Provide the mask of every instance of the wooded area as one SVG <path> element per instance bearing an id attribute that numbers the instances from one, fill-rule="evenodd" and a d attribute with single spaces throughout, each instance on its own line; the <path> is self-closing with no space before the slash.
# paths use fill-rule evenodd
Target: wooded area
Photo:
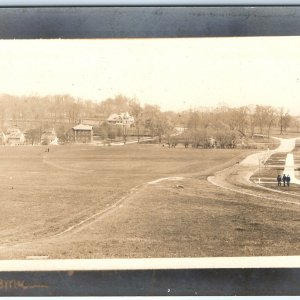
<path id="1" fill-rule="evenodd" d="M 291 115 L 289 111 L 283 107 L 277 108 L 270 106 L 254 105 L 237 107 L 233 108 L 225 105 L 216 108 L 202 107 L 198 109 L 191 109 L 179 112 L 169 111 L 161 111 L 159 106 L 146 104 L 142 106 L 138 100 L 121 95 L 106 100 L 99 103 L 66 95 L 50 95 L 42 97 L 37 95 L 23 96 L 17 96 L 2 94 L 0 98 L 0 123 L 3 133 L 9 128 L 14 127 L 27 132 L 33 142 L 39 139 L 42 133 L 54 129 L 60 140 L 64 142 L 66 131 L 71 127 L 84 121 L 93 123 L 94 133 L 102 139 L 113 139 L 117 137 L 125 137 L 129 134 L 137 136 L 146 135 L 157 137 L 157 141 L 164 142 L 174 146 L 179 142 L 184 143 L 187 148 L 190 144 L 194 147 L 210 147 L 218 145 L 219 148 L 235 147 L 237 140 L 251 138 L 256 133 L 265 135 L 269 137 L 271 131 L 275 129 L 282 135 L 291 127 L 298 133 L 300 119 L 296 116 Z M 110 114 L 127 112 L 134 117 L 134 125 L 125 131 L 118 126 L 109 125 L 106 121 Z"/>

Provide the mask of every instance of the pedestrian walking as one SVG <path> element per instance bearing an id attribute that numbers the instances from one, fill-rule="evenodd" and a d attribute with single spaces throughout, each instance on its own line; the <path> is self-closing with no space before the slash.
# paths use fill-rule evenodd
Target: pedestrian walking
<path id="1" fill-rule="evenodd" d="M 281 175 L 278 175 L 277 178 L 278 186 L 281 186 L 281 182 L 282 180 Z"/>
<path id="2" fill-rule="evenodd" d="M 285 173 L 282 178 L 282 180 L 285 187 L 287 177 L 286 177 Z"/>
<path id="3" fill-rule="evenodd" d="M 290 185 L 290 180 L 291 180 L 289 175 L 287 175 L 286 180 L 288 188 Z"/>

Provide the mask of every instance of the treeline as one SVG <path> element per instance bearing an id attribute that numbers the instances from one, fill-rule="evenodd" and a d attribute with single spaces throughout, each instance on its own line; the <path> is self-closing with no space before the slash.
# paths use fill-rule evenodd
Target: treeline
<path id="1" fill-rule="evenodd" d="M 255 105 L 257 106 L 243 106 L 236 108 L 232 108 L 224 106 L 213 109 L 206 109 L 182 112 L 179 116 L 181 120 L 181 126 L 185 128 L 184 132 L 176 137 L 169 136 L 168 143 L 174 145 L 179 141 L 183 143 L 187 146 L 191 144 L 194 147 L 205 147 L 203 148 L 216 147 L 225 148 L 227 147 L 234 148 L 239 141 L 247 140 L 249 138 L 253 138 L 254 134 L 257 133 L 269 137 L 272 130 L 276 129 L 279 134 L 284 134 L 289 127 L 294 127 L 298 132 L 299 126 L 297 117 L 290 115 L 288 110 L 284 108 L 276 108 L 269 106 Z"/>
<path id="2" fill-rule="evenodd" d="M 211 147 L 212 143 L 217 143 L 219 147 L 234 147 L 238 139 L 253 137 L 254 133 L 258 133 L 268 136 L 274 128 L 282 135 L 290 127 L 294 127 L 298 132 L 298 119 L 290 114 L 285 108 L 275 108 L 271 106 L 243 106 L 236 108 L 225 106 L 214 108 L 206 108 L 176 112 L 171 111 L 163 112 L 159 106 L 146 104 L 142 106 L 137 99 L 131 98 L 121 95 L 106 100 L 99 103 L 66 95 L 50 95 L 42 97 L 37 95 L 23 96 L 17 96 L 2 94 L 0 98 L 0 124 L 3 131 L 12 125 L 28 131 L 35 131 L 37 136 L 45 130 L 55 129 L 61 136 L 71 127 L 86 119 L 97 121 L 99 125 L 94 129 L 103 139 L 124 135 L 124 131 L 107 124 L 106 120 L 111 113 L 129 112 L 135 119 L 134 128 L 137 135 L 146 130 L 152 137 L 156 136 L 159 142 L 175 143 L 179 142 L 196 147 Z"/>
<path id="3" fill-rule="evenodd" d="M 67 123 L 74 124 L 78 119 L 93 116 L 97 116 L 98 112 L 99 112 L 97 104 L 91 101 L 84 100 L 67 95 L 54 95 L 41 97 L 36 95 L 26 96 L 15 96 L 3 94 L 0 97 L 0 117 L 2 125 L 9 121 L 17 123 L 30 122 L 34 123 L 35 121 L 41 124 L 46 124 Z"/>
<path id="4" fill-rule="evenodd" d="M 100 122 L 96 130 L 105 136 L 110 135 L 120 135 L 119 130 L 105 124 L 107 119 L 111 113 L 129 112 L 135 119 L 134 126 L 138 134 L 140 130 L 147 129 L 150 135 L 158 136 L 160 141 L 162 136 L 173 129 L 175 125 L 173 122 L 177 113 L 171 112 L 162 112 L 158 106 L 154 105 L 147 105 L 141 106 L 139 102 L 135 99 L 119 95 L 113 98 L 110 98 L 100 103 L 73 97 L 69 95 L 51 95 L 42 97 L 37 95 L 25 96 L 15 96 L 3 94 L 0 97 L 0 124 L 3 131 L 12 126 L 33 132 L 38 136 L 42 132 L 54 128 L 61 136 L 68 129 L 84 120 L 91 120 Z"/>

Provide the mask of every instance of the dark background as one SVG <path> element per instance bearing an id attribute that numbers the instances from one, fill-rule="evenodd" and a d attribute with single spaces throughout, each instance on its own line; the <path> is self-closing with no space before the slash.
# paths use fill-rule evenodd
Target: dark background
<path id="1" fill-rule="evenodd" d="M 204 37 L 227 36 L 259 36 L 300 35 L 300 7 L 290 6 L 288 7 L 66 7 L 0 8 L 0 38 L 9 39 L 14 38 L 23 39 L 32 38 L 36 39 L 43 38 L 122 38 L 165 37 Z"/>
<path id="2" fill-rule="evenodd" d="M 201 295 L 212 296 L 247 296 L 251 295 L 260 296 L 272 295 L 276 296 L 283 295 L 300 295 L 299 277 L 300 273 L 299 269 L 196 269 L 194 270 L 166 270 L 98 271 L 58 272 L 4 272 L 0 273 L 0 287 L 1 295 L 6 296 L 16 296 L 20 295 L 25 296 L 82 296 L 197 296 Z M 9 288 L 4 288 L 4 281 L 8 282 L 17 281 L 22 283 L 15 287 L 13 282 Z"/>

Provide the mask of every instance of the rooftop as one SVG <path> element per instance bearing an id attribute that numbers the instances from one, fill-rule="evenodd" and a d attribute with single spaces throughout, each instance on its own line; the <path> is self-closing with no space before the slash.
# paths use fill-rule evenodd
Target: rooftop
<path id="1" fill-rule="evenodd" d="M 79 124 L 73 127 L 74 130 L 85 130 L 92 131 L 92 129 L 93 127 L 89 125 Z"/>

